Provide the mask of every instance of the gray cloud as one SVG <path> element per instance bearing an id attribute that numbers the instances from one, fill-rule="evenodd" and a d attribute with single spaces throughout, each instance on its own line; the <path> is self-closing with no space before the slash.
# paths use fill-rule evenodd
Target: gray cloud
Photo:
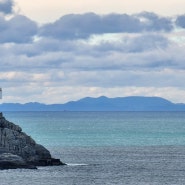
<path id="1" fill-rule="evenodd" d="M 184 28 L 185 28 L 185 15 L 180 15 L 182 16 L 178 16 L 176 20 L 176 25 L 181 27 Z"/>
<path id="2" fill-rule="evenodd" d="M 72 14 L 61 17 L 60 19 L 53 23 L 47 24 L 42 27 L 40 31 L 41 36 L 57 38 L 62 39 L 70 39 L 87 38 L 91 35 L 95 34 L 114 33 L 138 33 L 144 31 L 171 31 L 173 27 L 172 28 L 172 23 L 170 19 L 164 17 L 160 17 L 153 13 L 144 12 L 140 14 L 135 15 L 119 14 L 110 14 L 102 16 L 93 13 L 81 14 Z"/>
<path id="3" fill-rule="evenodd" d="M 1 0 L 0 3 L 0 12 L 2 12 L 4 14 L 9 14 L 13 13 L 13 11 L 14 1 L 12 0 Z"/>
<path id="4" fill-rule="evenodd" d="M 113 42 L 105 41 L 100 43 L 99 45 L 93 47 L 98 51 L 120 51 L 125 53 L 138 52 L 142 52 L 157 49 L 163 49 L 167 48 L 170 43 L 170 41 L 165 37 L 159 34 L 150 34 L 146 33 L 144 34 L 140 34 L 134 37 L 124 37 L 117 42 Z"/>
<path id="5" fill-rule="evenodd" d="M 154 13 L 148 12 L 143 12 L 139 14 L 136 14 L 137 19 L 138 18 L 142 18 L 143 24 L 144 28 L 148 31 L 171 31 L 173 28 L 172 21 L 171 19 L 166 17 L 162 17 Z"/>
<path id="6" fill-rule="evenodd" d="M 1 71 L 11 71 L 11 69 L 15 71 L 27 71 L 31 73 L 38 73 L 43 71 L 46 73 L 52 70 L 61 70 L 66 73 L 73 71 L 88 71 L 86 72 L 95 71 L 97 72 L 102 71 L 115 71 L 123 70 L 126 74 L 128 70 L 155 71 L 166 69 L 176 69 L 180 70 L 185 69 L 184 60 L 185 55 L 182 47 L 175 46 L 163 37 L 158 35 L 143 35 L 128 39 L 126 44 L 124 39 L 118 43 L 100 43 L 96 45 L 92 45 L 80 41 L 72 42 L 67 41 L 61 42 L 54 40 L 40 40 L 40 41 L 28 44 L 16 44 L 7 48 L 2 46 L 0 49 L 1 59 Z M 68 51 L 64 46 L 68 46 Z"/>
<path id="7" fill-rule="evenodd" d="M 135 52 L 142 52 L 150 50 L 159 49 L 163 49 L 168 48 L 166 47 L 170 44 L 169 43 L 168 39 L 164 37 L 159 34 L 143 34 L 143 35 L 132 40 L 132 42 L 130 44 L 130 51 Z"/>
<path id="8" fill-rule="evenodd" d="M 19 61 L 14 64 L 12 63 L 11 65 L 14 69 L 25 70 L 29 67 L 29 71 L 38 71 L 56 69 L 62 69 L 65 71 L 75 70 L 82 71 L 120 70 L 121 69 L 125 71 L 131 69 L 135 70 L 142 69 L 147 70 L 162 69 L 167 67 L 174 68 L 182 68 L 184 64 L 183 60 L 184 56 L 183 52 L 175 51 L 175 53 L 173 51 L 170 47 L 172 43 L 168 41 L 168 39 L 158 34 L 140 34 L 136 36 L 126 36 L 119 40 L 119 42 L 110 40 L 97 43 L 92 45 L 87 42 L 81 41 L 60 41 L 53 39 L 42 39 L 36 42 L 30 43 L 15 44 L 10 47 L 0 47 L 1 61 L 1 69 L 5 70 L 10 68 L 11 60 Z M 178 53 L 178 63 L 175 55 Z"/>
<path id="9" fill-rule="evenodd" d="M 0 43 L 12 42 L 19 43 L 23 43 L 32 41 L 32 37 L 36 35 L 37 31 L 37 24 L 26 17 L 21 15 L 17 15 L 9 20 L 6 20 L 3 18 L 0 19 L 1 26 L 0 27 Z"/>

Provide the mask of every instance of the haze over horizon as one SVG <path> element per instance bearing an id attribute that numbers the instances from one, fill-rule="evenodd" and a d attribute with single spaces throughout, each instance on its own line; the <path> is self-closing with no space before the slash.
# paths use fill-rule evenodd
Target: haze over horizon
<path id="1" fill-rule="evenodd" d="M 140 96 L 156 96 L 164 98 L 176 103 L 185 103 L 185 64 L 184 60 L 185 56 L 185 2 L 181 0 L 177 1 L 163 1 L 163 2 L 151 0 L 149 4 L 146 0 L 123 2 L 121 0 L 111 1 L 81 0 L 76 3 L 71 1 L 48 0 L 47 2 L 40 0 L 34 3 L 29 0 L 0 0 L 0 50 L 1 58 L 0 79 L 3 90 L 3 98 L 2 102 L 14 102 L 18 103 L 37 102 L 49 104 L 56 103 L 64 103 L 73 100 L 77 100 L 87 96 L 92 97 L 106 96 L 111 97 Z"/>

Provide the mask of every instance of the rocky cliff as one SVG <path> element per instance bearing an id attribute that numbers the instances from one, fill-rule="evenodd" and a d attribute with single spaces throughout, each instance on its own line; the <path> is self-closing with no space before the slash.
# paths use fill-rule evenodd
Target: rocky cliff
<path id="1" fill-rule="evenodd" d="M 36 168 L 36 166 L 58 165 L 62 165 L 65 163 L 63 163 L 58 159 L 56 159 L 52 158 L 50 153 L 46 148 L 41 145 L 37 144 L 32 138 L 22 131 L 22 130 L 19 126 L 14 124 L 15 123 L 10 122 L 4 118 L 2 113 L 0 113 L 0 169 L 21 168 Z"/>

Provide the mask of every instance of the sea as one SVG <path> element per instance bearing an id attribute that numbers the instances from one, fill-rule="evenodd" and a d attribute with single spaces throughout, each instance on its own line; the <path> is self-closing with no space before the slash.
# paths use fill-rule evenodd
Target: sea
<path id="1" fill-rule="evenodd" d="M 65 111 L 61 112 L 3 112 L 6 119 L 22 127 L 23 131 L 32 137 L 36 142 L 45 146 L 51 153 L 53 157 L 58 158 L 68 165 L 60 166 L 40 167 L 36 170 L 21 169 L 9 170 L 2 170 L 0 173 L 0 185 L 94 185 L 185 185 L 185 112 L 76 112 Z"/>

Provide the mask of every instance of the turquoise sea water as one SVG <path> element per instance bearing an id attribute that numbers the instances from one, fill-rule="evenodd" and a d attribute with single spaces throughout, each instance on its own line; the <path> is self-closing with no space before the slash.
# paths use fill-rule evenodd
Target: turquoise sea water
<path id="1" fill-rule="evenodd" d="M 185 112 L 7 112 L 3 114 L 8 120 L 20 125 L 24 131 L 39 143 L 47 147 L 51 152 L 53 156 L 59 158 L 64 162 L 68 164 L 67 166 L 51 167 L 43 167 L 36 170 L 6 170 L 0 173 L 0 178 L 3 179 L 0 184 L 13 184 L 17 185 L 21 182 L 28 185 L 32 184 L 47 185 L 72 184 L 77 185 L 100 184 L 133 184 L 139 184 L 143 185 L 148 184 L 185 184 Z"/>
<path id="2" fill-rule="evenodd" d="M 185 112 L 8 112 L 4 114 L 7 119 L 20 125 L 24 131 L 33 137 L 38 142 L 46 146 L 59 146 L 63 147 L 76 146 L 87 146 L 91 147 L 102 146 L 140 146 L 163 145 L 185 145 Z"/>

